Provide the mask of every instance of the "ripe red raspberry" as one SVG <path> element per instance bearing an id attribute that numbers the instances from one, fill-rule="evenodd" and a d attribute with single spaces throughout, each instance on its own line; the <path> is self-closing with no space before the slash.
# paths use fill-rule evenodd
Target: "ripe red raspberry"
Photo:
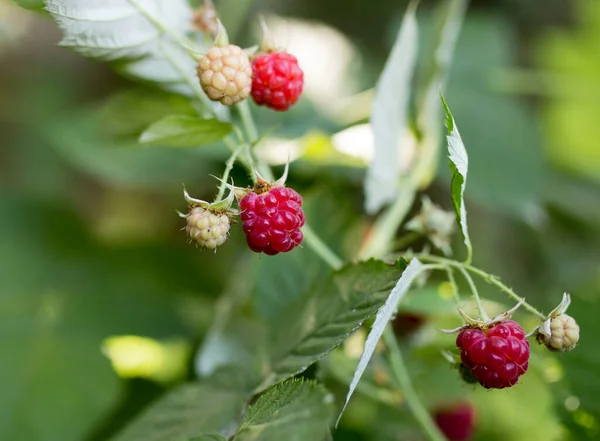
<path id="1" fill-rule="evenodd" d="M 280 252 L 287 252 L 300 245 L 303 239 L 303 234 L 300 229 L 305 224 L 305 216 L 301 207 L 302 199 L 300 195 L 292 189 L 281 186 L 271 187 L 267 185 L 267 190 L 258 193 L 254 191 L 247 194 L 240 200 L 241 216 L 243 223 L 243 229 L 247 237 L 247 242 L 251 250 L 258 253 L 263 252 L 268 255 L 274 255 Z"/>
<path id="2" fill-rule="evenodd" d="M 438 409 L 434 414 L 434 418 L 437 425 L 449 441 L 466 441 L 471 438 L 475 423 L 475 412 L 471 404 L 465 402 Z"/>
<path id="3" fill-rule="evenodd" d="M 525 339 L 525 333 L 519 324 L 511 320 L 506 320 L 486 329 L 469 328 L 464 330 L 457 336 L 456 345 L 461 351 L 461 360 L 483 387 L 498 389 L 514 386 L 520 377 L 527 371 L 530 352 L 529 342 Z"/>
<path id="4" fill-rule="evenodd" d="M 257 105 L 263 105 L 278 111 L 285 111 L 298 101 L 303 89 L 304 75 L 295 56 L 284 52 L 261 53 L 252 60 L 253 78 L 251 94 L 254 100 Z"/>

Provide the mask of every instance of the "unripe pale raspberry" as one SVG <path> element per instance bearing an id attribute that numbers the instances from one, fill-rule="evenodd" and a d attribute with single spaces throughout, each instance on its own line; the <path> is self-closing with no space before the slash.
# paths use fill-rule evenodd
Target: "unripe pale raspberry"
<path id="1" fill-rule="evenodd" d="M 229 106 L 237 103 L 247 98 L 250 94 L 252 82 L 252 68 L 247 54 L 239 47 L 235 45 L 229 45 L 225 46 L 218 46 L 212 47 L 200 61 L 198 65 L 198 76 L 203 89 L 209 98 L 214 101 L 219 101 L 223 104 Z"/>
<path id="2" fill-rule="evenodd" d="M 305 217 L 302 207 L 302 198 L 297 192 L 290 188 L 280 186 L 268 187 L 266 191 L 260 192 L 253 191 L 245 195 L 240 201 L 241 217 L 243 224 L 243 229 L 246 235 L 248 245 L 252 251 L 259 253 L 263 252 L 268 255 L 273 255 L 283 252 L 287 252 L 300 245 L 303 239 L 303 234 L 300 229 L 305 224 Z"/>
<path id="3" fill-rule="evenodd" d="M 252 59 L 252 65 L 253 74 L 252 89 L 252 97 L 257 105 L 263 105 L 278 111 L 284 111 L 297 102 L 303 90 L 304 76 L 302 69 L 299 66 L 296 57 L 288 53 L 282 52 L 261 53 Z"/>
<path id="4" fill-rule="evenodd" d="M 458 334 L 456 342 L 457 346 L 461 351 L 461 360 L 483 387 L 488 388 L 500 389 L 513 386 L 518 382 L 519 377 L 527 371 L 530 352 L 529 343 L 526 339 L 524 331 L 519 324 L 511 320 L 506 320 L 484 329 L 474 328 L 465 329 Z"/>
<path id="5" fill-rule="evenodd" d="M 475 422 L 475 410 L 471 404 L 465 402 L 455 404 L 438 409 L 434 414 L 434 418 L 437 425 L 449 441 L 466 441 L 470 439 L 473 433 Z"/>
<path id="6" fill-rule="evenodd" d="M 574 318 L 566 314 L 560 314 L 549 319 L 550 321 L 549 325 L 550 329 L 549 336 L 538 331 L 537 340 L 546 345 L 547 348 L 553 351 L 565 352 L 574 348 L 579 340 L 579 326 Z"/>
<path id="7" fill-rule="evenodd" d="M 225 242 L 230 228 L 230 221 L 228 216 L 224 213 L 214 213 L 207 209 L 202 207 L 196 207 L 191 209 L 187 217 L 187 221 L 186 232 L 191 240 L 195 241 L 200 247 L 208 249 L 215 249 Z"/>

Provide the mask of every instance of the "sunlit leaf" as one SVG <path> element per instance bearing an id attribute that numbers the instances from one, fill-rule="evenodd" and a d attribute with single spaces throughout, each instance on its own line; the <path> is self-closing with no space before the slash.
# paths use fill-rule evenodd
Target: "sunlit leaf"
<path id="1" fill-rule="evenodd" d="M 342 409 L 338 418 L 338 423 L 352 396 L 375 350 L 377 344 L 381 338 L 388 323 L 396 312 L 399 304 L 414 280 L 420 273 L 423 266 L 418 259 L 413 259 L 402 274 L 395 287 L 393 288 L 385 302 L 379 310 L 376 316 L 375 321 L 365 343 L 364 350 L 354 374 L 353 378 Z"/>
<path id="2" fill-rule="evenodd" d="M 409 127 L 408 116 L 408 107 L 412 89 L 411 84 L 416 61 L 418 42 L 418 31 L 415 13 L 416 4 L 411 4 L 405 15 L 394 46 L 379 80 L 372 112 L 371 120 L 374 136 L 374 145 L 375 149 L 373 161 L 369 167 L 364 185 L 366 194 L 365 207 L 368 213 L 374 213 L 397 197 L 399 189 L 399 153 L 405 141 L 404 136 Z"/>
<path id="3" fill-rule="evenodd" d="M 446 114 L 448 152 L 452 174 L 451 194 L 460 230 L 464 240 L 467 250 L 467 261 L 470 262 L 472 254 L 472 248 L 467 225 L 467 213 L 464 198 L 468 169 L 468 157 L 467 152 L 457 128 L 453 117 L 443 97 L 441 97 Z"/>
<path id="4" fill-rule="evenodd" d="M 318 441 L 327 439 L 329 432 L 329 425 L 332 413 L 333 396 L 322 387 L 315 383 L 301 380 L 291 380 L 269 390 L 258 399 L 255 405 L 250 407 L 233 441 L 303 441 L 310 440 Z"/>
<path id="5" fill-rule="evenodd" d="M 182 115 L 172 115 L 166 117 L 147 128 L 141 135 L 139 140 L 141 144 L 148 146 L 189 147 L 197 147 L 207 145 L 213 143 L 222 139 L 234 130 L 231 124 L 219 121 L 216 119 L 203 119 Z"/>

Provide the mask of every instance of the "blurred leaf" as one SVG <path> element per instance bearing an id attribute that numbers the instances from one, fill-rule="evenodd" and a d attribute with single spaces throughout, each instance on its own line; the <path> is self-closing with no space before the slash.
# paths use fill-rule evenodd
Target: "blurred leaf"
<path id="1" fill-rule="evenodd" d="M 467 261 L 470 262 L 472 254 L 472 248 L 469 235 L 467 223 L 467 214 L 464 199 L 468 168 L 468 157 L 467 152 L 457 128 L 453 117 L 443 97 L 441 97 L 446 114 L 446 123 L 448 130 L 447 140 L 450 163 L 450 167 L 453 173 L 452 177 L 451 192 L 453 203 L 456 213 L 457 219 L 467 250 Z"/>
<path id="2" fill-rule="evenodd" d="M 222 122 L 215 119 L 203 119 L 181 115 L 170 115 L 159 121 L 154 123 L 143 132 L 139 140 L 142 145 L 151 146 L 182 147 L 197 147 L 207 145 L 213 143 L 222 139 L 234 130 L 231 124 Z"/>
<path id="3" fill-rule="evenodd" d="M 396 312 L 399 304 L 410 287 L 415 278 L 420 274 L 423 266 L 419 260 L 415 258 L 410 263 L 403 272 L 395 287 L 393 288 L 385 302 L 378 311 L 373 325 L 365 343 L 364 349 L 355 372 L 346 397 L 344 405 L 338 417 L 338 424 L 342 416 L 354 391 L 360 380 L 375 350 L 376 346 L 381 338 L 388 323 Z"/>
<path id="4" fill-rule="evenodd" d="M 196 116 L 196 111 L 188 99 L 182 96 L 156 90 L 137 88 L 117 93 L 108 98 L 101 106 L 98 113 L 99 123 L 106 132 L 116 137 L 137 137 L 151 124 L 169 115 L 179 115 Z"/>
<path id="5" fill-rule="evenodd" d="M 329 422 L 332 415 L 333 396 L 328 393 L 323 387 L 313 382 L 293 379 L 270 389 L 257 400 L 256 404 L 250 407 L 238 431 L 234 437 L 233 441 L 298 441 L 312 440 L 316 441 L 328 439 L 329 433 Z"/>
<path id="6" fill-rule="evenodd" d="M 84 56 L 109 61 L 119 61 L 119 69 L 128 75 L 144 80 L 157 83 L 166 89 L 187 95 L 193 94 L 188 77 L 184 76 L 184 72 L 194 72 L 195 62 L 181 45 L 156 26 L 155 22 L 160 23 L 179 39 L 183 39 L 192 22 L 192 9 L 186 0 L 109 0 L 99 3 L 82 2 L 78 0 L 46 0 L 46 9 L 52 14 L 63 33 L 63 38 L 59 45 L 69 47 Z M 153 17 L 151 21 L 146 15 Z"/>
<path id="7" fill-rule="evenodd" d="M 39 11 L 43 9 L 44 5 L 44 0 L 13 0 L 16 4 L 26 9 Z"/>
<path id="8" fill-rule="evenodd" d="M 404 147 L 406 130 L 409 130 L 408 123 L 408 108 L 412 87 L 412 77 L 416 63 L 418 40 L 418 33 L 415 15 L 416 3 L 411 3 L 406 12 L 394 46 L 379 80 L 373 105 L 371 120 L 374 136 L 374 158 L 369 167 L 364 185 L 366 194 L 365 207 L 368 213 L 374 213 L 387 204 L 395 200 L 399 190 L 398 168 L 400 151 Z"/>
<path id="9" fill-rule="evenodd" d="M 398 266 L 391 266 L 375 259 L 362 263 L 348 265 L 341 270 L 332 274 L 327 281 L 309 290 L 286 308 L 269 326 L 271 341 L 268 348 L 270 355 L 269 371 L 260 388 L 262 389 L 306 370 L 308 366 L 318 360 L 340 344 L 357 328 L 383 305 L 388 294 L 400 275 Z"/>
<path id="10" fill-rule="evenodd" d="M 434 41 L 427 54 L 426 64 L 418 79 L 417 112 L 417 124 L 421 135 L 420 148 L 420 155 L 428 159 L 427 163 L 422 166 L 428 172 L 424 177 L 424 181 L 419 184 L 425 188 L 435 176 L 441 144 L 440 140 L 441 130 L 440 131 L 442 111 L 439 94 L 445 85 L 453 58 L 455 46 L 459 35 L 467 8 L 468 0 L 448 0 L 440 3 L 436 25 Z"/>
<path id="11" fill-rule="evenodd" d="M 245 403 L 245 397 L 237 393 L 221 390 L 204 383 L 195 383 L 182 386 L 172 391 L 152 405 L 136 418 L 120 433 L 110 441 L 179 441 L 206 433 L 229 431 L 232 427 L 237 427 L 237 419 Z"/>
<path id="12" fill-rule="evenodd" d="M 190 438 L 188 441 L 227 441 L 227 438 L 219 434 L 207 434 L 209 435 L 204 435 L 197 437 Z"/>

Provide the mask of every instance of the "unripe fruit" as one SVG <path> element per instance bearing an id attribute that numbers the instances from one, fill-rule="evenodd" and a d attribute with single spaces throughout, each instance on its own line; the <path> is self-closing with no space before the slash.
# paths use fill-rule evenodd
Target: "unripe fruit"
<path id="1" fill-rule="evenodd" d="M 270 52 L 268 53 L 262 53 L 254 57 L 252 61 L 253 78 L 252 85 L 252 97 L 257 105 L 263 105 L 278 111 L 283 111 L 287 110 L 298 101 L 303 89 L 304 79 L 304 75 L 302 70 L 299 66 L 296 57 L 288 53 L 282 52 Z"/>
<path id="2" fill-rule="evenodd" d="M 537 338 L 541 343 L 545 344 L 548 349 L 555 351 L 565 352 L 574 348 L 579 340 L 579 326 L 574 318 L 566 314 L 560 314 L 549 319 L 549 335 L 538 331 Z"/>
<path id="3" fill-rule="evenodd" d="M 470 403 L 459 403 L 439 409 L 434 413 L 434 418 L 437 425 L 449 441 L 466 441 L 470 439 L 472 435 L 475 423 L 475 412 Z"/>
<path id="4" fill-rule="evenodd" d="M 279 186 L 270 187 L 266 182 L 266 190 L 256 190 L 248 193 L 240 200 L 241 217 L 243 224 L 243 229 L 246 235 L 248 245 L 252 251 L 259 253 L 263 252 L 268 255 L 273 255 L 283 252 L 287 252 L 300 245 L 303 239 L 303 234 L 300 229 L 305 224 L 305 217 L 302 207 L 302 198 L 297 192 L 290 188 Z"/>
<path id="5" fill-rule="evenodd" d="M 461 360 L 483 387 L 488 388 L 500 389 L 513 386 L 518 382 L 519 377 L 527 371 L 530 352 L 529 343 L 526 339 L 524 331 L 519 324 L 511 320 L 506 320 L 487 328 L 470 328 L 462 330 L 457 337 L 456 343 L 461 352 Z"/>
<path id="6" fill-rule="evenodd" d="M 214 213 L 207 209 L 202 207 L 196 207 L 191 209 L 187 217 L 187 221 L 186 232 L 192 241 L 195 241 L 200 247 L 214 250 L 225 242 L 230 228 L 230 221 L 228 216 L 224 213 Z"/>
<path id="7" fill-rule="evenodd" d="M 198 76 L 203 89 L 209 98 L 214 101 L 218 101 L 227 106 L 235 104 L 247 98 L 250 94 L 252 82 L 252 68 L 248 56 L 240 47 L 233 45 L 219 46 L 212 47 L 200 61 L 198 65 Z"/>

